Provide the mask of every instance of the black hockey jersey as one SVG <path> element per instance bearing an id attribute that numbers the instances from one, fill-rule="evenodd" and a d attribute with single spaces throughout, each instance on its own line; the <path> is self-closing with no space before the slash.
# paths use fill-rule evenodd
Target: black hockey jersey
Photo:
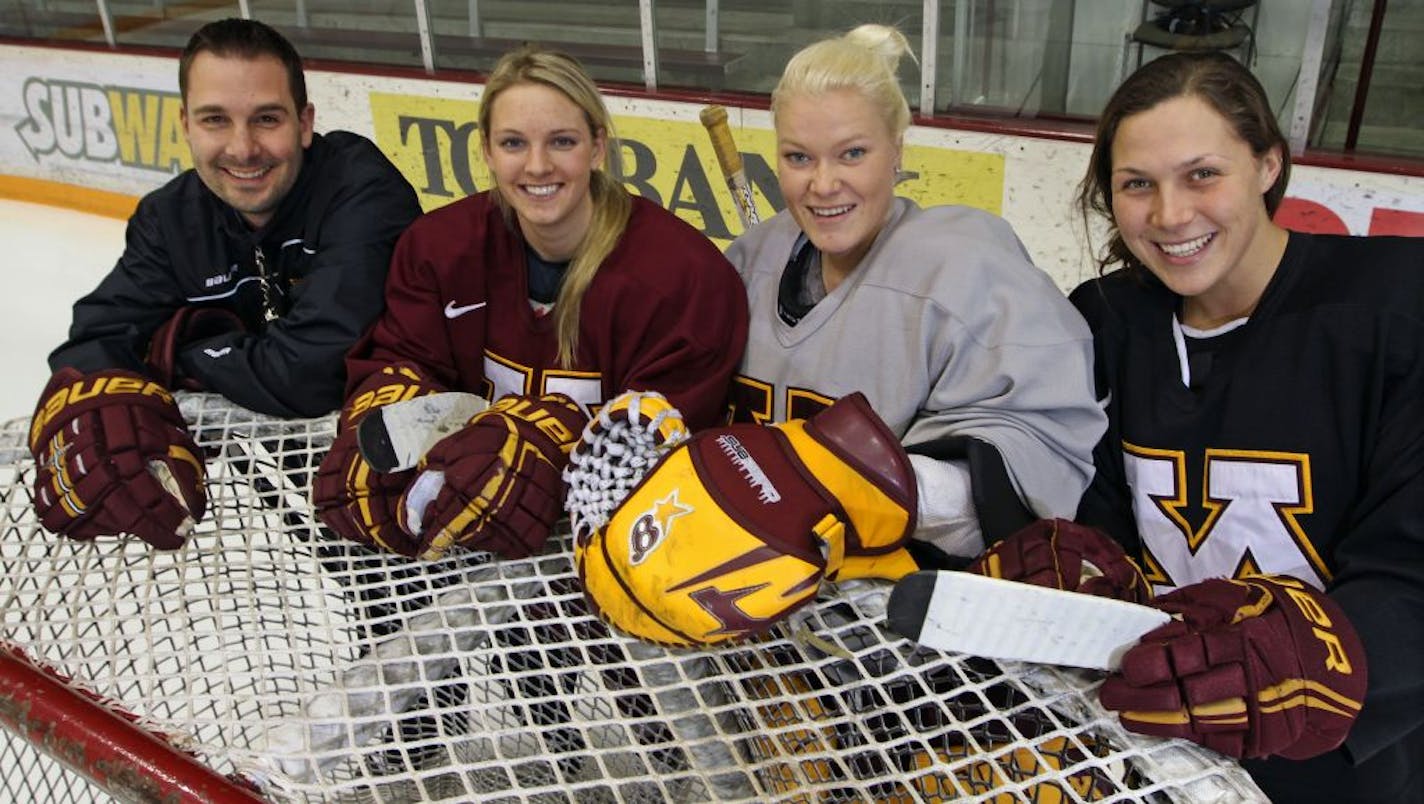
<path id="1" fill-rule="evenodd" d="M 1154 278 L 1120 271 L 1079 286 L 1071 297 L 1094 330 L 1099 394 L 1108 397 L 1109 429 L 1095 456 L 1097 475 L 1080 505 L 1079 520 L 1104 527 L 1141 556 L 1149 578 L 1162 591 L 1208 578 L 1258 572 L 1290 574 L 1326 589 L 1348 614 L 1366 646 L 1370 686 L 1363 712 L 1342 749 L 1310 761 L 1246 762 L 1274 801 L 1424 801 L 1424 625 L 1424 239 L 1331 237 L 1292 233 L 1280 266 L 1247 323 L 1191 349 L 1190 384 L 1183 379 L 1188 348 L 1175 319 L 1180 299 Z"/>

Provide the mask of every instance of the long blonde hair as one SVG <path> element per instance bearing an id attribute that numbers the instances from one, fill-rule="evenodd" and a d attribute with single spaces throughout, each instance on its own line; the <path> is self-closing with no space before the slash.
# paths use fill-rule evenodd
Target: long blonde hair
<path id="1" fill-rule="evenodd" d="M 527 46 L 506 54 L 499 60 L 484 89 L 478 119 L 481 134 L 489 148 L 491 110 L 498 95 L 511 87 L 523 84 L 541 84 L 559 92 L 582 110 L 591 134 L 596 137 L 602 132 L 606 143 L 603 164 L 591 174 L 589 188 L 593 203 L 592 219 L 566 270 L 554 309 L 558 348 L 557 362 L 561 368 L 572 368 L 577 350 L 581 301 L 598 269 L 621 239 L 631 213 L 632 200 L 616 171 L 617 160 L 612 155 L 617 146 L 611 117 L 595 84 L 578 61 L 567 54 L 534 46 Z M 497 185 L 490 190 L 508 219 L 512 219 L 513 211 Z"/>
<path id="2" fill-rule="evenodd" d="M 819 41 L 802 49 L 788 63 L 771 97 L 773 120 L 792 96 L 816 95 L 842 89 L 853 89 L 865 96 L 889 124 L 893 137 L 898 140 L 909 127 L 912 114 L 896 76 L 900 59 L 907 54 L 914 59 L 908 40 L 898 29 L 880 24 L 863 24 L 839 37 Z"/>

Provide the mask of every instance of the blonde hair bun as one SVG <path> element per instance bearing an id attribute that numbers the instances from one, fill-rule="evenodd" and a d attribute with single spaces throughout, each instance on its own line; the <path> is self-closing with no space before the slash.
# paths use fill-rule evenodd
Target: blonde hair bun
<path id="1" fill-rule="evenodd" d="M 866 23 L 848 31 L 843 37 L 846 41 L 871 51 L 885 61 L 888 68 L 892 74 L 896 72 L 901 58 L 908 55 L 913 62 L 918 63 L 907 38 L 901 31 L 894 27 L 875 23 Z"/>
<path id="2" fill-rule="evenodd" d="M 774 122 L 778 119 L 788 99 L 799 95 L 818 95 L 839 90 L 852 90 L 862 93 L 888 124 L 893 137 L 900 138 L 908 128 L 911 117 L 907 101 L 896 76 L 900 59 L 907 54 L 914 56 L 906 37 L 894 27 L 878 24 L 863 24 L 845 34 L 816 42 L 797 52 L 789 61 L 771 96 L 771 108 Z"/>

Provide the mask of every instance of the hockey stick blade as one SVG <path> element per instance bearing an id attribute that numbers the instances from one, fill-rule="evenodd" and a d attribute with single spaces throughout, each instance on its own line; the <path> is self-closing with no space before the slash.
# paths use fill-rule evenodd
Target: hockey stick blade
<path id="1" fill-rule="evenodd" d="M 920 571 L 906 576 L 895 585 L 888 603 L 887 617 L 889 629 L 926 647 L 993 658 L 1116 671 L 1124 653 L 1146 633 L 1170 620 L 1170 615 L 1149 606 L 959 572 Z"/>
<path id="2" fill-rule="evenodd" d="M 487 401 L 474 393 L 446 392 L 427 395 L 378 407 L 366 415 L 358 425 L 357 444 L 361 455 L 375 471 L 383 473 L 398 472 L 414 467 L 435 443 L 464 426 L 470 418 L 489 407 Z"/>

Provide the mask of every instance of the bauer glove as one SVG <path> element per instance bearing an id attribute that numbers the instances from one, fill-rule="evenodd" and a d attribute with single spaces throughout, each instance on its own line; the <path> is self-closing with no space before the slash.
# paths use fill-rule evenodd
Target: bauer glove
<path id="1" fill-rule="evenodd" d="M 915 524 L 916 490 L 909 459 L 897 440 L 859 393 L 844 398 L 814 417 L 773 426 L 739 425 L 703 431 L 670 452 L 617 508 L 606 525 L 575 540 L 575 562 L 591 606 L 608 623 L 643 640 L 672 645 L 712 644 L 762 633 L 814 598 L 821 581 L 870 577 L 896 579 L 918 568 L 903 546 Z"/>
<path id="2" fill-rule="evenodd" d="M 453 546 L 489 551 L 507 558 L 523 558 L 543 547 L 562 512 L 565 487 L 562 475 L 568 456 L 587 419 L 581 408 L 561 393 L 538 397 L 506 396 L 473 417 L 464 428 L 438 441 L 420 462 L 418 474 L 399 501 L 400 526 L 409 538 L 410 554 L 429 560 L 440 558 Z"/>
<path id="3" fill-rule="evenodd" d="M 105 370 L 86 375 L 66 366 L 53 375 L 32 418 L 29 445 L 37 466 L 34 496 L 36 512 L 46 529 L 86 541 L 100 535 L 132 533 L 159 549 L 178 549 L 206 509 L 205 472 L 200 454 L 168 389 L 131 371 Z"/>
<path id="4" fill-rule="evenodd" d="M 1033 523 L 991 546 L 967 570 L 985 576 L 1139 603 L 1148 603 L 1152 595 L 1150 587 L 1138 566 L 1126 553 L 1120 544 L 1101 530 L 1062 519 L 1043 519 Z"/>
<path id="5" fill-rule="evenodd" d="M 407 555 L 414 555 L 414 546 L 396 522 L 400 497 L 416 474 L 413 470 L 383 474 L 373 470 L 360 453 L 357 437 L 357 425 L 372 409 L 442 390 L 410 367 L 394 366 L 385 368 L 367 378 L 350 398 L 340 417 L 337 436 L 330 450 L 321 463 L 313 483 L 313 503 L 321 520 L 341 537 L 361 544 Z"/>
<path id="6" fill-rule="evenodd" d="M 1103 706 L 1118 711 L 1124 727 L 1145 734 L 1188 739 L 1238 759 L 1277 755 L 1298 761 L 1321 754 L 1342 744 L 1360 710 L 1368 676 L 1363 647 L 1345 613 L 1327 595 L 1286 576 L 1254 576 L 1239 580 L 1211 579 L 1177 589 L 1156 599 L 1154 606 L 1181 618 L 1151 631 L 1124 655 L 1120 672 L 1109 677 L 1099 691 Z"/>

